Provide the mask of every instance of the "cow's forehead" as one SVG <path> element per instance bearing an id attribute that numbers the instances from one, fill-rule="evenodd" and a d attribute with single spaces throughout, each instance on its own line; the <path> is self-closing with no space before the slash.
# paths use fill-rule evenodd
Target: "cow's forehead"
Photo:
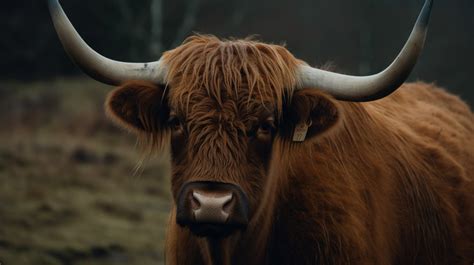
<path id="1" fill-rule="evenodd" d="M 187 108 L 187 112 L 192 111 L 192 107 L 208 105 L 209 109 L 218 109 L 223 107 L 227 101 L 236 104 L 242 111 L 243 105 L 250 104 L 252 108 L 262 102 L 266 102 L 267 107 L 281 109 L 283 99 L 294 90 L 296 82 L 295 74 L 297 66 L 300 62 L 293 57 L 284 47 L 277 45 L 272 45 L 251 41 L 222 41 L 214 37 L 202 36 L 194 36 L 189 39 L 181 46 L 164 54 L 163 59 L 168 66 L 169 100 L 173 108 Z"/>
<path id="2" fill-rule="evenodd" d="M 196 117 L 195 113 L 205 113 L 206 117 L 218 120 L 254 119 L 272 116 L 277 112 L 278 105 L 272 96 L 258 93 L 251 94 L 248 87 L 242 87 L 232 93 L 228 93 L 227 89 L 222 88 L 218 95 L 211 94 L 208 89 L 201 87 L 197 87 L 184 94 L 177 93 L 170 89 L 169 97 L 170 107 L 173 113 L 177 115 L 189 117 Z M 216 89 L 211 90 L 216 92 Z"/>

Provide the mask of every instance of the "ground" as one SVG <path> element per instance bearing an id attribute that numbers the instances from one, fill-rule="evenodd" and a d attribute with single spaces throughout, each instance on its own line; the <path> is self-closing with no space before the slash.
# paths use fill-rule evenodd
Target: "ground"
<path id="1" fill-rule="evenodd" d="M 107 92 L 111 88 L 86 79 L 63 79 L 41 82 L 0 82 L 0 264 L 5 265 L 97 265 L 120 264 L 134 265 L 163 264 L 163 245 L 170 206 L 169 183 L 169 164 L 166 156 L 149 158 L 140 166 L 143 156 L 136 144 L 134 136 L 113 126 L 106 118 L 102 106 Z"/>

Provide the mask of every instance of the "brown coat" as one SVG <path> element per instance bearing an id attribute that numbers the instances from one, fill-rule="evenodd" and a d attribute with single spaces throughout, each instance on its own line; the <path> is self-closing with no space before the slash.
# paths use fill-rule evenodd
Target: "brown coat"
<path id="1" fill-rule="evenodd" d="M 164 56 L 170 68 L 168 87 L 136 82 L 128 83 L 111 93 L 107 102 L 108 112 L 114 120 L 136 132 L 158 149 L 162 149 L 171 141 L 173 171 L 172 189 L 175 200 L 178 189 L 187 181 L 206 179 L 236 183 L 249 195 L 252 218 L 245 232 L 237 233 L 222 241 L 219 252 L 234 264 L 371 264 L 375 265 L 416 264 L 471 264 L 474 259 L 474 116 L 469 107 L 458 98 L 433 85 L 423 83 L 405 84 L 395 93 L 379 101 L 364 103 L 339 102 L 315 89 L 294 90 L 294 67 L 300 62 L 282 47 L 247 41 L 220 41 L 212 37 L 196 36 Z M 209 246 L 204 239 L 193 236 L 188 230 L 176 224 L 174 208 L 169 223 L 166 252 L 167 264 L 209 264 Z M 306 141 L 302 143 L 291 142 L 293 128 L 304 119 L 312 121 Z M 276 122 L 262 127 L 269 119 L 259 117 L 274 117 Z"/>

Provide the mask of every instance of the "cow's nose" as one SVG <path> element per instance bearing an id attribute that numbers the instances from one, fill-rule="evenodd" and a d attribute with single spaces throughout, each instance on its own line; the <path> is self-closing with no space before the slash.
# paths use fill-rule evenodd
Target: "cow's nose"
<path id="1" fill-rule="evenodd" d="M 216 182 L 203 181 L 186 183 L 178 194 L 177 207 L 177 223 L 182 226 L 187 227 L 195 234 L 199 236 L 226 236 L 237 230 L 246 228 L 248 221 L 248 200 L 246 194 L 237 186 L 233 184 Z"/>
<path id="2" fill-rule="evenodd" d="M 195 221 L 205 223 L 224 223 L 227 221 L 232 209 L 231 205 L 233 201 L 233 194 L 229 192 L 222 194 L 212 192 L 196 191 L 196 190 L 192 192 L 192 209 L 194 216 Z"/>

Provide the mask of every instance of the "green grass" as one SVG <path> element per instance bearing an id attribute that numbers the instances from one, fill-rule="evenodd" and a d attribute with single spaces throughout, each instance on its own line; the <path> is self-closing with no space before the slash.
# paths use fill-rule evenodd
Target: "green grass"
<path id="1" fill-rule="evenodd" d="M 1 264 L 28 265 L 54 264 L 75 265 L 137 264 L 142 265 L 163 263 L 163 247 L 170 206 L 169 181 L 169 163 L 166 155 L 161 158 L 152 158 L 135 172 L 136 165 L 141 159 L 141 152 L 136 148 L 135 137 L 113 126 L 104 116 L 102 104 L 109 88 L 92 81 L 79 79 L 66 79 L 47 82 L 21 83 L 17 82 L 0 82 L 0 162 L 0 260 Z"/>

